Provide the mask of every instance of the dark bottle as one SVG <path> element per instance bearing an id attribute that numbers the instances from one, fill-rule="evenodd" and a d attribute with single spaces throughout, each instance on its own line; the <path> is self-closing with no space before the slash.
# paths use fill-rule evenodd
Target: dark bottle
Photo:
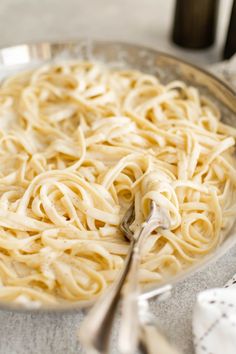
<path id="1" fill-rule="evenodd" d="M 218 13 L 218 8 L 219 0 L 176 0 L 176 4 L 175 11 L 172 38 L 175 43 L 183 47 L 188 48 L 200 49 L 209 47 L 214 43 L 215 37 Z"/>
<path id="2" fill-rule="evenodd" d="M 236 53 L 236 0 L 234 0 L 232 8 L 231 16 L 229 24 L 227 38 L 226 37 L 226 42 L 223 54 L 223 58 L 226 59 L 230 58 L 232 55 Z"/>

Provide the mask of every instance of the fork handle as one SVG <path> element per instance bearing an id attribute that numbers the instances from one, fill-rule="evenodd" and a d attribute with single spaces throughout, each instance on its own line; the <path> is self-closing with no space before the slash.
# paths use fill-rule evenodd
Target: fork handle
<path id="1" fill-rule="evenodd" d="M 140 337 L 141 345 L 144 350 L 145 353 L 150 354 L 180 354 L 179 351 L 170 344 L 165 337 L 157 328 L 154 324 L 142 324 L 141 326 Z"/>
<path id="2" fill-rule="evenodd" d="M 138 302 L 139 290 L 139 283 L 138 279 L 139 271 L 139 267 L 142 247 L 146 238 L 158 225 L 157 220 L 160 220 L 154 216 L 148 220 L 148 222 L 144 223 L 140 229 L 136 230 L 134 236 L 135 242 L 133 248 L 130 270 L 128 274 L 128 281 L 125 287 L 123 295 L 122 307 L 122 311 L 121 316 L 122 320 L 120 325 L 119 338 L 119 352 L 122 354 L 134 354 L 137 347 L 139 334 L 139 306 Z"/>
<path id="3" fill-rule="evenodd" d="M 122 292 L 123 298 L 122 305 L 121 320 L 118 342 L 118 348 L 120 354 L 133 354 L 137 348 L 139 335 L 139 306 L 138 301 L 139 291 L 138 272 L 140 261 L 140 246 L 136 243 L 133 250 L 133 255 L 131 263 L 130 272 L 129 270 L 127 285 L 126 283 Z"/>
<path id="4" fill-rule="evenodd" d="M 92 309 L 86 317 L 80 328 L 79 335 L 81 342 L 90 354 L 95 352 L 104 354 L 109 352 L 109 343 L 110 335 L 112 328 L 116 311 L 120 298 L 120 294 L 128 273 L 129 273 L 132 263 L 133 254 L 135 246 L 135 241 L 134 238 L 131 242 L 124 266 L 118 278 L 98 300 Z"/>

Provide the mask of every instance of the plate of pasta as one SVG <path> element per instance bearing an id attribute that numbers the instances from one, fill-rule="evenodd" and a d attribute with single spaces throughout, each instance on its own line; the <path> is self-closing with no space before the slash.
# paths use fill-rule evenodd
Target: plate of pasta
<path id="1" fill-rule="evenodd" d="M 44 43 L 5 48 L 0 51 L 0 162 L 0 302 L 6 306 L 37 308 L 55 308 L 80 307 L 96 298 L 115 280 L 124 263 L 129 244 L 120 231 L 118 226 L 130 204 L 135 203 L 135 225 L 142 223 L 148 214 L 150 201 L 154 201 L 168 213 L 172 225 L 166 230 L 155 230 L 143 246 L 139 277 L 144 292 L 175 281 L 225 252 L 235 241 L 234 226 L 236 211 L 236 166 L 234 152 L 236 133 L 236 101 L 234 92 L 222 82 L 204 71 L 172 57 L 153 50 L 127 44 L 82 40 L 74 43 Z"/>

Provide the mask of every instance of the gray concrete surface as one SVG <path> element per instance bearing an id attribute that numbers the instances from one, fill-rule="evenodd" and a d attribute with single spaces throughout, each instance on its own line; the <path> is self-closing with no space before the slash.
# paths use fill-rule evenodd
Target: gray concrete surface
<path id="1" fill-rule="evenodd" d="M 232 0 L 221 1 L 218 36 L 216 46 L 209 50 L 197 52 L 185 51 L 172 45 L 168 40 L 171 22 L 171 14 L 173 10 L 173 0 L 93 0 L 0 0 L 0 47 L 21 43 L 45 40 L 61 40 L 85 37 L 116 39 L 142 44 L 166 51 L 202 65 L 206 65 L 220 60 L 220 54 L 227 24 L 227 18 Z M 0 311 L 0 354 L 74 354 L 82 352 L 76 333 L 83 317 L 82 313 L 74 314 L 53 315 L 45 314 L 35 315 Z M 223 285 L 236 271 L 236 247 L 218 261 L 212 264 L 205 270 L 178 284 L 171 298 L 159 304 L 153 301 L 151 305 L 152 311 L 158 316 L 161 326 L 170 339 L 174 343 L 186 354 L 193 354 L 191 327 L 192 310 L 197 292 L 204 289 Z M 117 353 L 115 344 L 113 344 L 112 353 Z"/>

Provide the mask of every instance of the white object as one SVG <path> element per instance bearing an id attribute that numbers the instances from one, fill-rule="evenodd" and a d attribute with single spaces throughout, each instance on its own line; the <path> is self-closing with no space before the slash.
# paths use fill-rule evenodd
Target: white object
<path id="1" fill-rule="evenodd" d="M 193 316 L 193 327 L 194 343 L 196 354 L 236 354 L 236 274 L 225 286 L 224 288 L 217 288 L 204 291 L 198 294 Z"/>

